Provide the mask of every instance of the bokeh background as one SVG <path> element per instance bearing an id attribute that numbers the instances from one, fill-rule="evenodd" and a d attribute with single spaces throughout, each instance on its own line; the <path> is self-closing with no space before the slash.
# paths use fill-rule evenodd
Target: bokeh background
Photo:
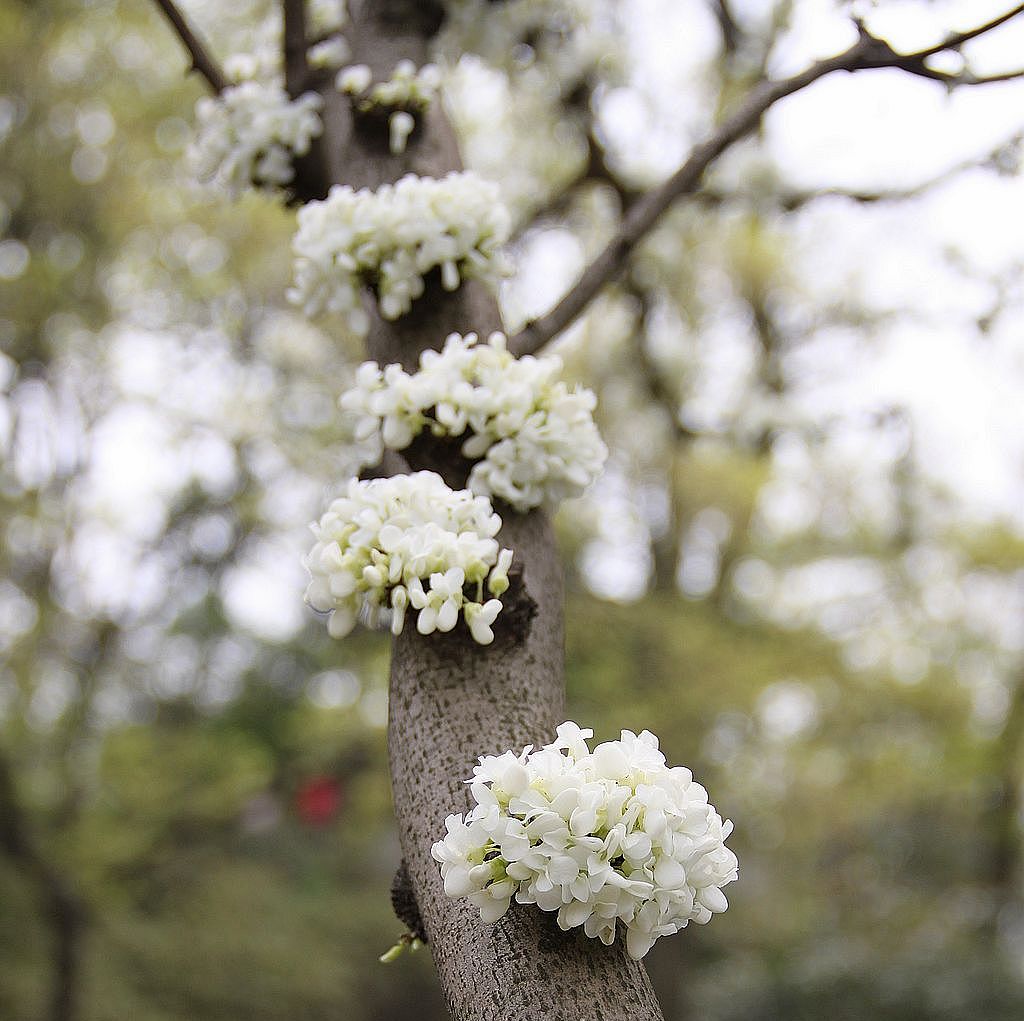
<path id="1" fill-rule="evenodd" d="M 647 960 L 670 1020 L 1019 1018 L 1024 1010 L 1020 787 L 1024 773 L 1024 186 L 1019 175 L 1024 82 L 952 90 L 893 71 L 826 79 L 774 109 L 759 136 L 735 148 L 712 173 L 702 196 L 675 208 L 592 312 L 557 343 L 569 376 L 595 388 L 611 458 L 604 478 L 558 517 L 568 582 L 568 685 L 573 717 L 605 739 L 624 727 L 657 731 L 670 760 L 690 765 L 735 827 L 741 871 L 728 914 L 659 944 Z M 185 161 L 193 104 L 202 91 L 166 25 L 146 0 L 0 0 L 0 1018 L 16 1021 L 310 1021 L 444 1017 L 427 950 L 385 967 L 376 960 L 400 932 L 386 893 L 400 853 L 390 811 L 385 749 L 387 640 L 365 631 L 336 643 L 301 602 L 306 526 L 350 475 L 356 457 L 335 405 L 362 354 L 338 322 L 306 322 L 286 303 L 294 213 L 263 195 L 231 203 L 192 182 Z M 613 229 L 631 195 L 663 178 L 759 75 L 788 73 L 849 43 L 851 6 L 818 0 L 513 0 L 500 4 L 458 0 L 442 45 L 448 100 L 469 164 L 499 182 L 520 226 L 512 252 L 520 269 L 501 294 L 511 329 L 551 305 Z M 894 46 L 922 46 L 1003 10 L 1004 3 L 880 1 L 855 7 Z M 190 0 L 182 5 L 222 57 L 274 38 L 274 9 L 262 0 Z M 978 73 L 1009 71 L 1024 52 L 1024 26 L 1014 21 L 964 51 Z"/>

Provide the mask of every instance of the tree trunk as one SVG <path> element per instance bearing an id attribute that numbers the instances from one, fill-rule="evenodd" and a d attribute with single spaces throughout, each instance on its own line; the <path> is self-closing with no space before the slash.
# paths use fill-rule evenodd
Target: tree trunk
<path id="1" fill-rule="evenodd" d="M 49 1021 L 74 1021 L 79 1015 L 79 982 L 81 947 L 85 918 L 82 908 L 76 896 L 58 880 L 52 889 L 47 892 L 49 916 L 52 924 L 53 938 L 53 971 Z"/>
<path id="2" fill-rule="evenodd" d="M 662 1016 L 643 966 L 627 957 L 622 939 L 609 949 L 579 932 L 561 933 L 551 915 L 516 904 L 496 926 L 483 924 L 471 904 L 448 899 L 429 847 L 444 835 L 444 817 L 471 807 L 465 781 L 478 755 L 552 741 L 555 726 L 565 718 L 561 568 L 549 519 L 540 511 L 520 516 L 505 506 L 500 543 L 514 549 L 527 595 L 538 607 L 533 620 L 516 629 L 499 616 L 492 647 L 477 646 L 463 630 L 423 637 L 410 627 L 395 640 L 391 670 L 389 744 L 396 817 L 414 893 L 451 1014 L 458 1021 L 534 1021 L 538 1019 L 658 1021 Z M 400 157 L 389 154 L 386 136 L 354 122 L 346 99 L 328 88 L 324 151 L 328 181 L 374 187 L 410 172 L 437 177 L 461 167 L 454 134 L 437 103 Z M 368 341 L 369 355 L 381 362 L 399 361 L 410 367 L 424 348 L 441 346 L 448 331 L 488 333 L 501 325 L 496 303 L 481 285 L 470 282 L 451 295 L 428 281 L 428 290 L 398 322 L 386 323 L 375 316 Z M 406 0 L 350 3 L 350 35 L 354 62 L 369 64 L 376 80 L 388 77 L 401 57 L 425 64 L 430 36 L 437 31 L 439 4 Z M 444 463 L 444 452 L 417 451 L 423 463 Z M 465 483 L 457 467 L 444 473 L 452 486 Z"/>
<path id="3" fill-rule="evenodd" d="M 1020 828 L 1021 784 L 1021 753 L 1024 746 L 1024 679 L 1018 679 L 1013 691 L 1003 731 L 993 742 L 991 768 L 995 783 L 991 804 L 985 815 L 983 832 L 987 838 L 983 866 L 983 880 L 991 892 L 991 907 L 985 925 L 986 935 L 993 944 L 998 945 L 1000 915 L 1003 907 L 1018 903 L 1022 853 Z"/>
<path id="4" fill-rule="evenodd" d="M 36 887 L 45 918 L 52 930 L 52 966 L 48 1021 L 74 1021 L 78 1016 L 79 990 L 78 985 L 81 942 L 87 919 L 85 905 L 63 873 L 47 859 L 35 834 L 31 832 L 24 809 L 15 790 L 12 770 L 6 757 L 0 754 L 0 853 L 5 853 Z"/>

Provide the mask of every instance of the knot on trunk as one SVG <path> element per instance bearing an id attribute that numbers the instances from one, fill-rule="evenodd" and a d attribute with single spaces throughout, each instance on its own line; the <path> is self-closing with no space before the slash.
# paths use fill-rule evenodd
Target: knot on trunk
<path id="1" fill-rule="evenodd" d="M 392 881 L 390 892 L 392 907 L 398 919 L 405 925 L 412 936 L 424 943 L 428 941 L 413 888 L 406 861 L 403 859 L 398 868 Z"/>
<path id="2" fill-rule="evenodd" d="M 525 566 L 520 562 L 514 562 L 509 571 L 509 588 L 502 598 L 503 608 L 497 620 L 495 630 L 495 645 L 506 640 L 516 644 L 525 643 L 529 636 L 532 623 L 538 612 L 538 605 L 531 595 L 526 584 Z"/>
<path id="3" fill-rule="evenodd" d="M 404 34 L 414 35 L 427 39 L 431 38 L 439 32 L 446 18 L 445 4 L 440 0 L 379 0 L 373 13 L 379 27 L 383 30 L 398 29 Z"/>

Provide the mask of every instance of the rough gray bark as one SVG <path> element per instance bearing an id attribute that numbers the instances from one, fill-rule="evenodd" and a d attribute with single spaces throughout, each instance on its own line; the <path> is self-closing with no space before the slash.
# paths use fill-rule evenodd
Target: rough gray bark
<path id="1" fill-rule="evenodd" d="M 425 640 L 411 629 L 396 639 L 392 661 L 389 740 L 395 808 L 410 876 L 452 1017 L 491 1021 L 546 1019 L 585 1021 L 662 1018 L 644 968 L 626 956 L 621 940 L 609 949 L 580 933 L 561 933 L 552 917 L 533 907 L 514 906 L 497 925 L 485 925 L 468 902 L 448 900 L 429 848 L 444 832 L 445 815 L 470 808 L 468 789 L 462 780 L 471 774 L 476 755 L 550 741 L 555 725 L 564 718 L 561 570 L 549 521 L 538 512 L 523 516 L 507 513 L 500 538 L 524 565 L 526 590 L 539 607 L 526 638 L 510 636 L 495 625 L 496 642 L 488 648 L 477 646 L 462 630 Z"/>
<path id="2" fill-rule="evenodd" d="M 477 756 L 552 740 L 555 726 L 565 718 L 561 570 L 550 522 L 542 512 L 520 515 L 504 507 L 501 543 L 514 549 L 527 594 L 538 607 L 526 634 L 511 635 L 499 616 L 492 647 L 478 647 L 463 628 L 423 638 L 411 627 L 395 641 L 391 670 L 389 742 L 395 810 L 412 885 L 451 1014 L 458 1021 L 504 1021 L 629 1019 L 655 1021 L 662 1016 L 643 966 L 627 958 L 621 941 L 609 949 L 580 933 L 562 934 L 550 915 L 517 905 L 496 925 L 485 925 L 467 902 L 447 899 L 429 847 L 444 835 L 444 817 L 471 807 L 465 783 Z M 411 172 L 438 177 L 461 166 L 453 133 L 441 110 L 435 106 L 401 157 L 390 156 L 384 131 L 354 121 L 345 98 L 332 95 L 325 144 L 330 181 L 373 187 Z M 394 324 L 375 319 L 368 341 L 370 357 L 412 365 L 423 348 L 440 346 L 449 331 L 487 333 L 501 326 L 496 304 L 483 287 L 471 283 L 448 295 L 434 281 L 409 314 Z M 388 76 L 399 58 L 426 62 L 428 37 L 437 27 L 431 3 L 390 2 L 350 4 L 353 60 L 370 65 L 377 78 Z M 418 448 L 415 466 L 438 466 L 451 485 L 465 482 L 458 460 L 443 452 Z"/>

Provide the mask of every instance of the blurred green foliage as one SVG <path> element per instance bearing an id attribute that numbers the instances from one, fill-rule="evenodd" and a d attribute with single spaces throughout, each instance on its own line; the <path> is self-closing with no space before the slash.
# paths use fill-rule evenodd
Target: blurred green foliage
<path id="1" fill-rule="evenodd" d="M 228 581 L 346 474 L 332 402 L 358 351 L 351 338 L 284 325 L 285 344 L 262 330 L 279 312 L 288 272 L 289 212 L 252 196 L 231 209 L 187 191 L 180 159 L 197 82 L 183 82 L 178 46 L 144 0 L 0 0 L 0 235 L 28 253 L 26 270 L 0 283 L 4 394 L 74 391 L 77 410 L 35 477 L 7 462 L 1 479 L 0 762 L 14 780 L 0 814 L 0 1020 L 46 1019 L 55 984 L 53 882 L 59 876 L 80 906 L 78 996 L 80 1021 L 175 1021 L 444 1018 L 427 950 L 384 967 L 376 959 L 400 934 L 387 894 L 400 853 L 390 814 L 383 729 L 386 641 L 360 632 L 338 647 L 317 623 L 248 625 L 231 612 Z M 878 531 L 853 528 L 831 543 L 813 533 L 770 548 L 751 521 L 770 472 L 765 443 L 707 445 L 674 435 L 631 345 L 605 345 L 592 322 L 588 345 L 565 352 L 570 374 L 588 377 L 601 393 L 602 429 L 639 483 L 668 480 L 669 548 L 652 550 L 660 585 L 632 604 L 605 603 L 587 594 L 576 565 L 595 528 L 585 512 L 561 520 L 570 586 L 566 632 L 571 715 L 606 738 L 622 727 L 654 729 L 671 761 L 688 763 L 735 826 L 742 878 L 728 891 L 733 908 L 709 926 L 660 942 L 648 960 L 670 1021 L 1019 1018 L 1024 1010 L 1018 808 L 1021 692 L 1010 689 L 1003 714 L 979 715 L 953 650 L 903 682 L 882 664 L 859 669 L 807 619 L 778 620 L 737 600 L 723 580 L 747 556 L 794 564 L 828 549 L 879 562 L 898 598 L 906 594 L 901 545 Z M 84 502 L 96 435 L 124 407 L 144 405 L 172 422 L 153 459 L 217 438 L 224 470 L 210 478 L 182 456 L 129 543 L 137 589 L 90 597 L 75 533 L 105 564 L 110 536 L 128 535 L 109 505 Z M 745 301 L 762 303 L 790 281 L 781 237 L 752 214 L 715 227 L 703 210 L 673 214 L 673 244 L 647 253 L 646 277 L 675 296 L 680 323 L 699 329 L 698 269 L 719 257 Z M 721 582 L 698 599 L 683 599 L 674 583 L 682 536 L 709 507 L 731 526 L 719 549 Z M 231 379 L 211 396 L 159 376 L 150 393 L 116 382 L 125 351 L 143 360 L 155 335 L 182 352 L 193 379 Z M 1018 533 L 966 528 L 943 538 L 971 570 L 1012 575 L 1024 560 Z M 245 0 L 224 14 L 233 24 L 257 17 L 267 3 Z"/>
<path id="2" fill-rule="evenodd" d="M 569 603 L 568 650 L 571 713 L 607 737 L 619 726 L 655 729 L 670 760 L 688 762 L 738 828 L 731 842 L 742 860 L 741 881 L 730 889 L 731 910 L 712 925 L 660 943 L 649 962 L 669 1017 L 730 1019 L 780 1017 L 1011 1018 L 1024 1006 L 1020 986 L 997 950 L 998 925 L 1013 924 L 1009 904 L 993 917 L 990 744 L 971 732 L 964 692 L 942 675 L 914 688 L 848 674 L 822 639 L 727 620 L 711 605 L 661 595 L 624 607 L 579 595 Z M 61 860 L 81 885 L 91 916 L 83 980 L 85 1019 L 221 1019 L 445 1017 L 425 951 L 386 967 L 376 961 L 402 928 L 390 913 L 388 887 L 399 856 L 390 820 L 382 730 L 368 727 L 356 708 L 320 709 L 301 688 L 287 696 L 253 678 L 244 697 L 211 717 L 183 705 L 166 708 L 148 722 L 109 731 L 102 742 L 96 790 L 79 822 L 61 841 Z M 0 863 L 2 1017 L 40 1018 L 48 977 L 48 936 L 29 887 L 7 862 Z M 338 781 L 338 809 L 322 821 L 303 820 L 297 795 L 307 780 L 327 775 Z M 795 695 L 814 708 L 794 725 L 772 713 L 772 694 Z"/>

